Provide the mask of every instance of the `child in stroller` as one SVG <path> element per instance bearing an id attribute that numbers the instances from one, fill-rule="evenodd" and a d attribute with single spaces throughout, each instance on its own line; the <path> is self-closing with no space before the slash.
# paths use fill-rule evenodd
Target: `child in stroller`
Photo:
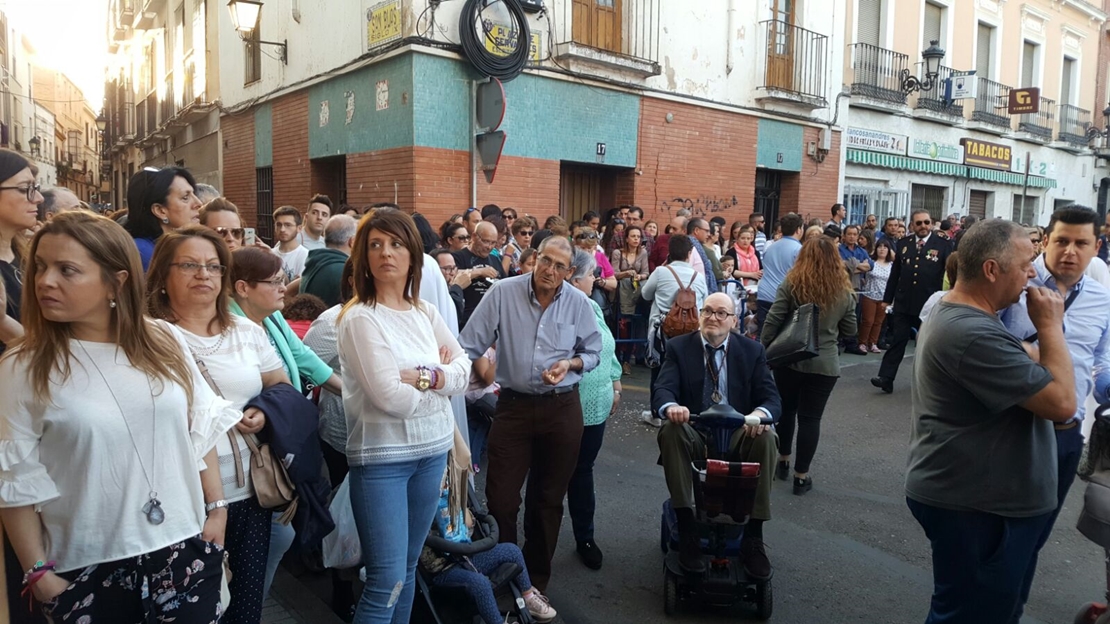
<path id="1" fill-rule="evenodd" d="M 428 577 L 432 588 L 455 588 L 467 593 L 485 624 L 503 624 L 506 620 L 499 610 L 495 592 L 508 583 L 515 595 L 518 614 L 522 622 L 534 621 L 543 624 L 551 621 L 558 615 L 545 596 L 532 586 L 521 551 L 515 543 L 498 543 L 497 527 L 495 519 L 479 510 L 468 508 L 467 500 L 473 498 L 465 473 L 460 479 L 451 474 L 453 467 L 445 477 L 436 517 L 419 560 L 421 574 Z M 429 595 L 429 606 L 435 611 Z M 469 458 L 459 458 L 469 464 Z"/>

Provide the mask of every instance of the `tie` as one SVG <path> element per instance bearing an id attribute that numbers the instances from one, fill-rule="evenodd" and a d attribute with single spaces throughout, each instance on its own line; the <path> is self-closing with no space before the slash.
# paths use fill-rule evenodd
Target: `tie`
<path id="1" fill-rule="evenodd" d="M 706 373 L 704 377 L 703 394 L 703 406 L 707 408 L 712 405 L 721 402 L 718 400 L 714 400 L 714 394 L 719 392 L 719 380 L 720 372 L 717 365 L 716 356 L 717 352 L 723 350 L 723 345 L 717 348 L 707 344 L 705 345 L 706 359 Z"/>
<path id="2" fill-rule="evenodd" d="M 925 239 L 919 238 L 917 239 L 916 248 L 919 253 L 923 247 L 925 243 Z"/>

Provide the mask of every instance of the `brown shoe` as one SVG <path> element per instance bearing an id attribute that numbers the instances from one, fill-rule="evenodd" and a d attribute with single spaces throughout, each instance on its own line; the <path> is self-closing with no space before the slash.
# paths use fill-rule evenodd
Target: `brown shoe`
<path id="1" fill-rule="evenodd" d="M 631 375 L 632 373 L 631 364 L 628 362 L 624 362 L 622 365 L 622 375 Z"/>
<path id="2" fill-rule="evenodd" d="M 740 557 L 743 563 L 746 574 L 750 577 L 760 580 L 770 578 L 772 570 L 769 560 L 766 554 L 765 544 L 762 539 L 756 538 L 744 538 L 741 543 L 740 548 Z"/>

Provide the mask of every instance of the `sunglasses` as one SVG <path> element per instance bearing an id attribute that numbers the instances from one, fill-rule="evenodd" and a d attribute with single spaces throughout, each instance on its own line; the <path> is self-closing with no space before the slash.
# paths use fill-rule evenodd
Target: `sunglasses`
<path id="1" fill-rule="evenodd" d="M 234 228 L 218 227 L 214 228 L 216 232 L 222 236 L 226 236 L 229 232 L 235 239 L 242 239 L 245 232 L 245 228 Z"/>
<path id="2" fill-rule="evenodd" d="M 452 238 L 454 238 L 458 240 L 463 241 L 465 242 L 470 240 L 470 236 L 466 234 L 460 234 L 462 235 L 457 235 Z"/>
<path id="3" fill-rule="evenodd" d="M 598 238 L 596 233 L 589 233 L 587 234 L 580 234 L 575 237 L 575 240 L 581 241 L 586 240 L 595 240 Z"/>
<path id="4" fill-rule="evenodd" d="M 931 220 L 919 220 L 914 222 L 915 225 L 931 225 Z"/>
<path id="5" fill-rule="evenodd" d="M 524 237 L 528 236 L 532 236 L 535 232 L 531 230 L 521 230 L 518 235 Z"/>

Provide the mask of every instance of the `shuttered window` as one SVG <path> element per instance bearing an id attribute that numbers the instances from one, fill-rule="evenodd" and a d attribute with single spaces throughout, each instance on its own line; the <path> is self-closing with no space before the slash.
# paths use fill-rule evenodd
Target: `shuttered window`
<path id="1" fill-rule="evenodd" d="M 867 44 L 877 47 L 881 46 L 881 16 L 882 0 L 859 0 L 859 11 L 857 25 L 857 43 Z"/>
<path id="2" fill-rule="evenodd" d="M 992 71 L 993 65 L 993 48 L 994 28 L 986 24 L 980 23 L 978 29 L 976 67 L 977 75 L 984 78 L 993 79 Z"/>
<path id="3" fill-rule="evenodd" d="M 923 210 L 927 210 L 931 216 L 933 220 L 940 220 L 945 209 L 945 192 L 948 187 L 933 186 L 927 185 L 911 184 L 911 211 Z"/>
<path id="4" fill-rule="evenodd" d="M 1023 202 L 1023 196 L 1019 194 L 1013 194 L 1012 221 L 1027 226 L 1035 224 L 1035 217 L 1037 210 L 1038 197 L 1034 196 L 1025 196 Z"/>
<path id="5" fill-rule="evenodd" d="M 1024 88 L 1036 86 L 1034 83 L 1035 77 L 1035 66 L 1037 50 L 1037 46 L 1031 42 L 1025 41 L 1023 45 L 1021 83 L 1018 88 Z"/>
<path id="6" fill-rule="evenodd" d="M 925 5 L 923 38 L 922 49 L 927 48 L 933 40 L 937 40 L 943 48 L 945 44 L 942 34 L 944 19 L 944 8 L 938 5 L 927 3 Z"/>
<path id="7" fill-rule="evenodd" d="M 968 211 L 969 215 L 982 219 L 986 218 L 986 212 L 989 194 L 988 192 L 974 190 L 969 192 Z"/>
<path id="8" fill-rule="evenodd" d="M 1061 106 L 1066 106 L 1071 104 L 1071 98 L 1075 67 L 1075 60 L 1068 58 L 1064 58 L 1061 79 L 1061 89 L 1059 102 Z"/>

